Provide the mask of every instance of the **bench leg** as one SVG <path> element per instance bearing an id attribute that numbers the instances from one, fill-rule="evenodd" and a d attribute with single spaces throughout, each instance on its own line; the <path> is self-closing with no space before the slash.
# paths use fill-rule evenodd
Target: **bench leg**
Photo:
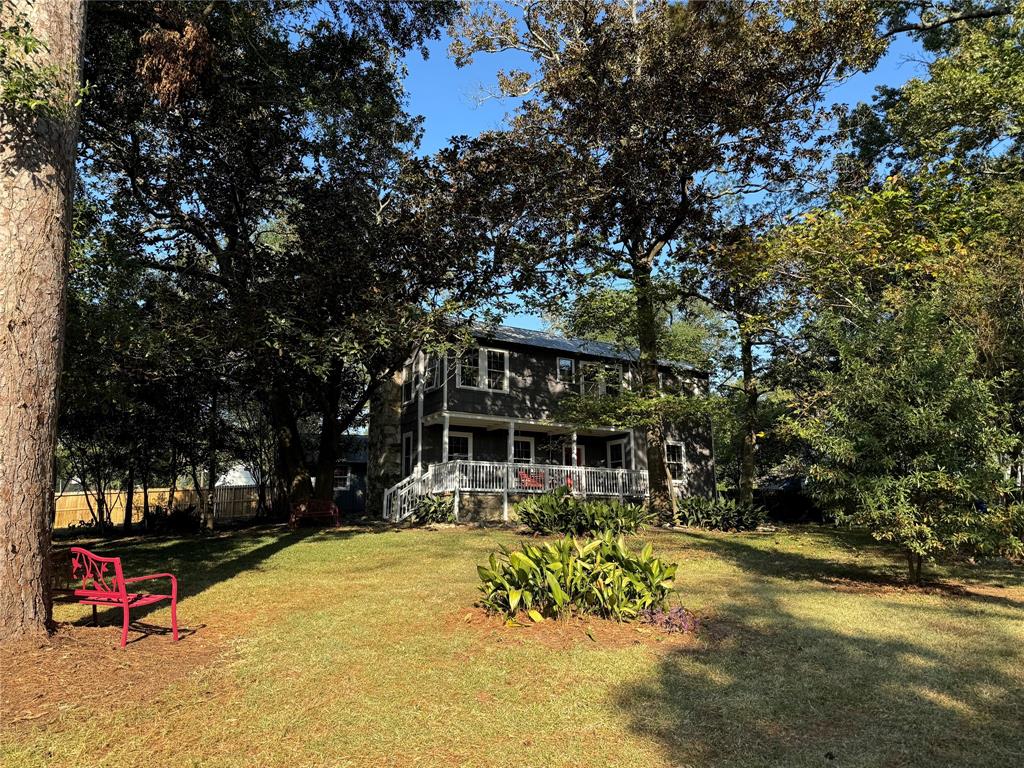
<path id="1" fill-rule="evenodd" d="M 123 607 L 123 623 L 121 643 L 122 650 L 126 647 L 129 623 L 129 608 L 126 603 Z"/>
<path id="2" fill-rule="evenodd" d="M 176 610 L 176 598 L 172 599 L 171 606 L 172 638 L 174 642 L 178 641 L 178 628 Z"/>
<path id="3" fill-rule="evenodd" d="M 93 625 L 98 627 L 98 622 L 97 605 L 92 605 Z"/>

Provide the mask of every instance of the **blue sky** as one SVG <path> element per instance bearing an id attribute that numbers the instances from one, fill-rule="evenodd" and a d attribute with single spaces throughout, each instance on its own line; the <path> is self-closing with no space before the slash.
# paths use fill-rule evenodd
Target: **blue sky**
<path id="1" fill-rule="evenodd" d="M 494 84 L 497 70 L 514 62 L 525 69 L 530 63 L 518 54 L 485 55 L 477 57 L 472 65 L 459 70 L 447 54 L 448 38 L 431 43 L 429 59 L 423 60 L 417 52 L 407 58 L 408 75 L 406 82 L 410 112 L 424 116 L 424 132 L 421 150 L 425 153 L 432 153 L 445 145 L 453 135 L 475 135 L 485 130 L 501 127 L 506 114 L 514 108 L 514 103 L 491 98 L 481 101 L 481 94 Z M 874 71 L 853 77 L 834 89 L 830 95 L 831 101 L 852 104 L 869 100 L 877 85 L 899 85 L 922 71 L 921 51 L 907 36 L 899 36 L 892 44 L 889 51 Z M 539 317 L 526 314 L 506 317 L 506 323 L 531 328 L 543 328 L 543 322 Z"/>

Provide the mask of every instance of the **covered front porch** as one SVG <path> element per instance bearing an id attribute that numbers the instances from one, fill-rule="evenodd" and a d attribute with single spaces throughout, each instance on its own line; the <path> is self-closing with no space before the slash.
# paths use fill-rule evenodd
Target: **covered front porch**
<path id="1" fill-rule="evenodd" d="M 640 470 L 646 468 L 643 446 L 636 445 L 643 440 L 632 431 L 609 428 L 580 428 L 570 425 L 526 419 L 521 420 L 484 415 L 457 413 L 440 413 L 424 419 L 414 464 L 422 473 L 430 464 L 441 464 L 451 461 L 505 463 L 515 465 L 533 465 L 553 467 L 587 467 L 620 470 Z"/>
<path id="2" fill-rule="evenodd" d="M 500 496 L 501 518 L 508 521 L 510 499 L 566 488 L 577 496 L 604 497 L 637 500 L 644 498 L 648 492 L 648 474 L 646 470 L 597 467 L 461 460 L 457 459 L 428 465 L 424 471 L 410 475 L 387 491 L 384 500 L 384 518 L 396 522 L 403 520 L 414 512 L 419 499 L 425 495 L 452 494 L 456 519 L 460 519 L 460 508 L 464 494 Z"/>

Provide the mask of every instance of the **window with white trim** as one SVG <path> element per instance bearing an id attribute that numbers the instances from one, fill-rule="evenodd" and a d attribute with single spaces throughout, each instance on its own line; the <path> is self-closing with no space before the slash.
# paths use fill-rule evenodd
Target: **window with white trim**
<path id="1" fill-rule="evenodd" d="M 415 393 L 415 385 L 416 375 L 413 364 L 409 363 L 403 368 L 402 391 L 402 396 L 403 402 L 408 402 L 414 399 Z"/>
<path id="2" fill-rule="evenodd" d="M 335 468 L 333 483 L 333 488 L 335 491 L 348 490 L 351 484 L 351 467 L 344 465 Z"/>
<path id="3" fill-rule="evenodd" d="M 425 386 L 427 390 L 431 390 L 436 389 L 442 386 L 441 375 L 441 362 L 439 356 L 432 354 L 427 359 L 425 377 Z"/>
<path id="4" fill-rule="evenodd" d="M 509 391 L 509 354 L 507 350 L 483 348 L 466 350 L 460 357 L 457 370 L 457 386 L 464 388 L 484 389 L 490 391 Z"/>
<path id="5" fill-rule="evenodd" d="M 607 364 L 589 361 L 585 361 L 580 364 L 581 395 L 619 395 L 622 388 L 622 369 L 620 364 Z"/>
<path id="6" fill-rule="evenodd" d="M 408 432 L 403 435 L 402 446 L 402 458 L 403 476 L 407 476 L 412 474 L 414 465 L 413 436 L 413 432 Z"/>
<path id="7" fill-rule="evenodd" d="M 533 437 L 515 437 L 513 440 L 513 463 L 519 463 L 530 464 L 534 463 L 535 453 L 535 441 Z"/>
<path id="8" fill-rule="evenodd" d="M 576 379 L 575 376 L 575 360 L 571 358 L 559 357 L 557 360 L 557 382 L 565 384 L 574 384 Z"/>
<path id="9" fill-rule="evenodd" d="M 682 443 L 674 442 L 668 442 L 666 445 L 666 457 L 668 469 L 670 474 L 673 479 L 681 479 L 685 471 L 685 458 L 684 447 Z"/>
<path id="10" fill-rule="evenodd" d="M 448 461 L 461 460 L 471 461 L 473 453 L 473 437 L 472 433 L 455 432 L 449 432 L 448 439 Z"/>
<path id="11" fill-rule="evenodd" d="M 486 379 L 486 385 L 488 389 L 499 391 L 508 391 L 508 351 L 488 349 L 484 351 L 487 374 Z"/>
<path id="12" fill-rule="evenodd" d="M 607 464 L 609 469 L 625 469 L 627 461 L 627 440 L 623 439 L 619 440 L 611 441 L 607 444 Z"/>

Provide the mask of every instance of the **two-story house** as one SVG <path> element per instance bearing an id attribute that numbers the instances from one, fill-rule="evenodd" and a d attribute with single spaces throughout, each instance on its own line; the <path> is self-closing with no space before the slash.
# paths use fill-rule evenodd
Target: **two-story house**
<path id="1" fill-rule="evenodd" d="M 640 499 L 647 494 L 647 449 L 644 430 L 573 425 L 560 420 L 557 404 L 569 392 L 613 395 L 637 383 L 636 355 L 607 343 L 562 338 L 549 333 L 504 326 L 493 326 L 473 331 L 477 344 L 463 352 L 439 356 L 418 354 L 408 362 L 400 378 L 402 404 L 393 449 L 400 455 L 401 480 L 385 493 L 384 516 L 395 521 L 411 514 L 419 497 L 433 493 L 454 493 L 459 519 L 508 518 L 509 503 L 524 495 L 567 485 L 582 495 Z M 713 494 L 715 480 L 710 426 L 697 430 L 670 429 L 665 456 L 675 485 L 681 494 Z M 658 365 L 663 391 L 699 396 L 707 395 L 708 374 L 666 360 Z"/>

